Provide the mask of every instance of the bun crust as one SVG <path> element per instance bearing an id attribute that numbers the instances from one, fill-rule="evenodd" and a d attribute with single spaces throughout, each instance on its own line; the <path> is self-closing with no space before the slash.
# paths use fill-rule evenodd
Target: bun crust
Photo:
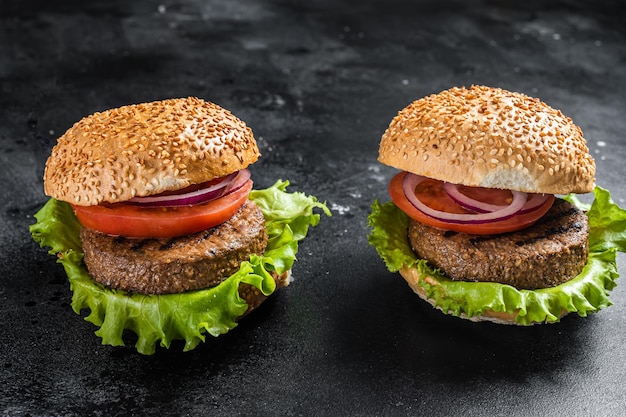
<path id="1" fill-rule="evenodd" d="M 581 130 L 571 119 L 538 99 L 519 93 L 483 86 L 456 87 L 417 100 L 399 112 L 382 136 L 378 158 L 380 162 L 402 170 L 444 181 L 462 185 L 516 190 L 525 192 L 559 194 L 592 192 L 595 180 L 595 163 L 590 154 Z"/>
<path id="2" fill-rule="evenodd" d="M 401 275 L 407 282 L 413 291 L 421 298 L 426 301 L 434 307 L 440 310 L 442 308 L 435 306 L 435 300 L 428 298 L 425 290 L 419 284 L 420 280 L 423 280 L 427 282 L 431 285 L 437 285 L 437 281 L 426 275 L 421 274 L 417 269 L 404 266 L 399 271 Z M 480 315 L 472 317 L 468 317 L 464 314 L 459 317 L 475 322 L 488 321 L 499 324 L 520 325 L 514 321 L 517 314 L 513 314 L 504 312 L 498 312 L 491 310 L 487 310 Z M 564 311 L 562 316 L 566 315 L 567 311 Z M 536 322 L 532 324 L 538 324 L 544 322 Z M 443 311 L 444 314 L 449 312 Z"/>
<path id="3" fill-rule="evenodd" d="M 244 314 L 238 318 L 238 320 L 249 314 L 249 313 L 258 308 L 261 303 L 267 300 L 268 296 L 266 296 L 254 286 L 245 283 L 241 283 L 239 289 L 240 296 L 245 300 L 248 305 L 248 308 Z M 290 283 L 292 278 L 291 274 L 291 270 L 289 270 L 279 275 L 276 271 L 272 271 L 271 274 L 276 284 L 276 289 L 282 288 L 288 286 Z"/>
<path id="4" fill-rule="evenodd" d="M 47 195 L 73 204 L 85 206 L 126 201 L 136 196 L 148 196 L 171 190 L 176 190 L 224 176 L 246 167 L 258 159 L 259 151 L 251 129 L 243 122 L 228 111 L 217 105 L 198 98 L 190 97 L 125 106 L 93 114 L 80 120 L 58 139 L 46 164 L 44 176 L 44 190 Z"/>

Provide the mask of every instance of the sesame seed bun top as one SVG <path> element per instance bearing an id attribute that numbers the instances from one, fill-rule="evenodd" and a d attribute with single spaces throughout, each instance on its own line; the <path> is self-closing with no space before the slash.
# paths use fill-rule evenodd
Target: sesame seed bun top
<path id="1" fill-rule="evenodd" d="M 252 131 L 246 124 L 218 105 L 191 97 L 131 105 L 96 113 L 84 118 L 75 124 L 59 139 L 47 161 L 44 176 L 44 188 L 46 194 L 57 199 L 84 206 L 125 201 L 137 196 L 154 195 L 165 191 L 179 189 L 223 176 L 244 168 L 258 159 L 259 153 Z"/>
<path id="2" fill-rule="evenodd" d="M 419 99 L 400 111 L 382 136 L 379 152 L 379 161 L 396 168 L 443 181 L 471 186 L 517 190 L 525 192 L 554 194 L 585 193 L 593 190 L 595 178 L 595 163 L 590 154 L 581 130 L 571 119 L 538 99 L 519 93 L 483 86 L 473 86 L 469 88 L 457 87 Z"/>

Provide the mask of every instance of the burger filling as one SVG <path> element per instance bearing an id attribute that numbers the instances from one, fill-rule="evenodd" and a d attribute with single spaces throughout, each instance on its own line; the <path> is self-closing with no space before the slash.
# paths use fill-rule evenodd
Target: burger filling
<path id="1" fill-rule="evenodd" d="M 238 270 L 241 262 L 249 259 L 251 254 L 262 255 L 267 245 L 264 215 L 256 204 L 248 199 L 252 186 L 249 169 L 243 169 L 224 177 L 178 190 L 145 197 L 136 197 L 125 202 L 92 206 L 73 206 L 74 211 L 83 228 L 80 233 L 85 264 L 93 279 L 108 287 L 145 294 L 159 294 L 176 293 L 215 286 Z"/>
<path id="2" fill-rule="evenodd" d="M 579 274 L 587 262 L 589 227 L 587 217 L 583 212 L 567 202 L 546 194 L 531 194 L 513 191 L 460 186 L 408 173 L 403 171 L 392 179 L 389 188 L 392 201 L 411 218 L 409 229 L 409 240 L 413 251 L 452 280 L 497 282 L 511 285 L 519 289 L 533 289 L 553 287 L 569 280 Z"/>
<path id="3" fill-rule="evenodd" d="M 108 287 L 146 294 L 155 294 L 178 293 L 185 291 L 207 288 L 217 285 L 238 270 L 241 262 L 249 259 L 251 254 L 261 255 L 267 246 L 267 236 L 263 213 L 253 201 L 247 201 L 236 214 L 225 222 L 215 227 L 188 235 L 169 238 L 151 239 L 133 239 L 108 235 L 85 227 L 80 232 L 85 264 L 93 279 Z"/>
<path id="4" fill-rule="evenodd" d="M 425 225 L 414 220 L 410 221 L 408 234 L 411 248 L 422 259 L 427 259 L 432 266 L 444 272 L 446 276 L 454 280 L 496 282 L 511 285 L 519 289 L 535 289 L 552 287 L 564 283 L 580 273 L 587 261 L 589 228 L 587 216 L 579 209 L 564 200 L 557 199 L 548 212 L 532 226 L 515 232 L 491 235 L 474 235 L 450 231 Z"/>
<path id="5" fill-rule="evenodd" d="M 550 209 L 554 201 L 554 196 L 549 194 L 531 194 L 514 191 L 460 186 L 420 176 L 411 173 L 403 172 L 395 175 L 388 188 L 393 202 L 413 219 L 427 225 L 463 233 L 478 234 L 496 234 L 521 230 L 535 223 Z"/>
<path id="6" fill-rule="evenodd" d="M 177 191 L 162 193 L 154 196 L 134 198 L 126 202 L 88 206 L 72 205 L 73 209 L 80 223 L 85 227 L 110 235 L 132 238 L 167 238 L 195 233 L 219 225 L 233 216 L 247 200 L 252 188 L 249 171 L 245 169 L 228 176 Z"/>

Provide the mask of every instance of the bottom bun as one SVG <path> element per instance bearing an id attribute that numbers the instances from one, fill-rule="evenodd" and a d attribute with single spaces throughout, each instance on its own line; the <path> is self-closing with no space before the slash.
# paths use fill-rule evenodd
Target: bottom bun
<path id="1" fill-rule="evenodd" d="M 421 273 L 417 269 L 404 266 L 398 271 L 407 282 L 413 291 L 421 298 L 426 301 L 434 307 L 446 314 L 450 313 L 444 310 L 440 307 L 436 305 L 436 300 L 428 297 L 424 288 L 420 285 L 420 281 L 424 281 L 430 285 L 439 285 L 437 281 L 431 277 Z M 488 321 L 499 324 L 516 325 L 522 325 L 516 322 L 517 313 L 513 313 L 499 312 L 491 310 L 485 310 L 480 315 L 469 317 L 465 314 L 458 315 L 458 317 L 475 322 Z M 530 324 L 545 323 L 543 322 L 532 322 Z M 565 310 L 561 317 L 565 316 L 567 313 Z"/>
<path id="2" fill-rule="evenodd" d="M 244 299 L 248 306 L 248 308 L 244 314 L 240 316 L 237 320 L 239 320 L 247 315 L 254 310 L 264 301 L 270 297 L 265 295 L 257 288 L 249 284 L 241 283 L 239 289 L 239 294 L 242 299 Z M 272 277 L 276 283 L 276 289 L 286 287 L 291 281 L 291 269 L 281 274 L 277 274 L 276 272 L 272 272 Z"/>

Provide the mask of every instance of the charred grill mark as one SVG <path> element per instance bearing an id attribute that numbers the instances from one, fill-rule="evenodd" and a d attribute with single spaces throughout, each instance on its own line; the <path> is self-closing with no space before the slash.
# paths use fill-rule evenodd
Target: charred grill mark
<path id="1" fill-rule="evenodd" d="M 171 249 L 176 242 L 176 239 L 170 239 L 168 240 L 159 246 L 158 250 L 163 251 Z"/>
<path id="2" fill-rule="evenodd" d="M 577 213 L 578 209 L 574 207 L 569 208 L 571 209 L 555 212 L 549 212 L 540 219 L 535 224 L 539 226 L 547 224 L 554 222 L 559 221 L 563 218 L 571 216 Z"/>
<path id="3" fill-rule="evenodd" d="M 205 230 L 203 234 L 199 236 L 197 241 L 199 243 L 209 238 L 214 234 L 217 229 L 218 228 L 210 228 L 206 230 Z"/>
<path id="4" fill-rule="evenodd" d="M 568 218 L 575 215 L 579 211 L 576 207 L 571 207 L 566 210 L 551 210 L 534 224 L 535 231 L 536 230 L 544 226 L 545 231 L 534 236 L 530 237 L 530 236 L 515 242 L 515 246 L 521 246 L 535 242 L 547 237 L 567 233 L 567 231 L 573 229 L 580 230 L 583 226 L 578 222 L 573 224 L 565 230 L 564 226 L 556 226 L 550 227 L 550 225 L 561 223 L 564 218 Z M 497 235 L 488 235 L 472 237 L 468 241 L 470 245 L 475 246 L 483 242 L 498 239 L 502 236 L 506 235 L 499 234 Z M 563 204 L 558 202 L 555 204 Z"/>
<path id="5" fill-rule="evenodd" d="M 133 251 L 137 251 L 142 249 L 145 246 L 147 239 L 129 239 L 122 236 L 116 236 L 113 240 L 114 244 L 120 246 L 124 245 L 128 245 L 129 249 Z"/>
<path id="6" fill-rule="evenodd" d="M 146 244 L 148 240 L 146 239 L 141 239 L 136 241 L 136 243 L 130 247 L 130 250 L 134 251 L 138 251 L 142 249 Z"/>
<path id="7" fill-rule="evenodd" d="M 515 244 L 517 247 L 522 246 L 533 243 L 540 240 L 545 239 L 552 237 L 556 235 L 560 235 L 568 233 L 572 231 L 579 231 L 583 229 L 583 224 L 579 222 L 575 222 L 568 225 L 563 225 L 556 227 L 549 228 L 545 229 L 544 233 L 528 238 L 524 240 L 516 241 Z"/>
<path id="8" fill-rule="evenodd" d="M 470 245 L 475 246 L 483 242 L 499 239 L 502 235 L 503 234 L 497 234 L 493 235 L 483 235 L 470 238 L 468 241 Z"/>

